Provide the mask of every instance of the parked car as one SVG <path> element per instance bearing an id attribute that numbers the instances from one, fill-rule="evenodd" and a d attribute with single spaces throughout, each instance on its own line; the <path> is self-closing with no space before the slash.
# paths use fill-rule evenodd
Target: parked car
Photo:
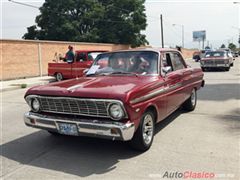
<path id="1" fill-rule="evenodd" d="M 230 51 L 222 50 L 219 50 L 215 51 L 210 51 L 206 53 L 204 58 L 201 59 L 201 61 L 200 65 L 203 71 L 205 71 L 209 69 L 215 68 L 219 69 L 223 69 L 227 71 L 229 71 L 231 66 L 233 66 L 233 58 Z"/>
<path id="2" fill-rule="evenodd" d="M 48 66 L 48 75 L 50 76 L 54 76 L 58 82 L 64 79 L 69 79 L 83 76 L 84 73 L 83 73 L 85 69 L 90 68 L 93 62 L 94 58 L 99 54 L 107 51 L 102 51 L 96 50 L 98 51 L 88 50 L 82 50 L 80 51 L 76 51 L 75 54 L 75 60 L 73 63 L 69 63 L 64 61 L 60 62 L 49 63 Z"/>
<path id="3" fill-rule="evenodd" d="M 149 149 L 153 141 L 154 137 L 155 124 L 164 119 L 181 106 L 188 111 L 194 111 L 197 101 L 197 90 L 204 86 L 203 73 L 200 68 L 192 68 L 187 65 L 180 52 L 170 49 L 150 49 L 137 49 L 104 53 L 97 56 L 93 64 L 85 76 L 81 78 L 51 83 L 47 85 L 37 86 L 29 89 L 25 95 L 25 99 L 31 109 L 29 112 L 25 113 L 24 120 L 26 125 L 37 128 L 46 130 L 53 134 L 59 134 L 79 136 L 84 135 L 111 139 L 116 140 L 129 141 L 130 145 L 136 149 L 143 151 Z"/>

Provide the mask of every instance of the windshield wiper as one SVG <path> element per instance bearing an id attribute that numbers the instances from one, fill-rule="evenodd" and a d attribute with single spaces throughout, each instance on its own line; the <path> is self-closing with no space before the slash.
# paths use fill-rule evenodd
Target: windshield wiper
<path id="1" fill-rule="evenodd" d="M 91 74 L 87 74 L 86 76 L 88 77 L 96 75 L 95 73 Z"/>
<path id="2" fill-rule="evenodd" d="M 128 72 L 120 71 L 114 71 L 116 72 L 112 72 L 108 74 L 127 74 L 136 75 L 137 77 L 137 74 L 132 72 Z"/>

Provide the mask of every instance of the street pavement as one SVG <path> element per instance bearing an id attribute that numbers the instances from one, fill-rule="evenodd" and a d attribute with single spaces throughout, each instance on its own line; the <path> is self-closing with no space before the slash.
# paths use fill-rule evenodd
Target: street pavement
<path id="1" fill-rule="evenodd" d="M 42 130 L 26 127 L 23 122 L 23 113 L 29 109 L 23 98 L 26 89 L 21 89 L 2 92 L 1 95 L 2 100 L 1 107 L 2 120 L 1 127 L 1 158 L 2 162 L 1 169 L 1 178 L 5 180 L 19 180 L 38 179 L 42 180 L 51 179 L 107 179 L 172 179 L 163 176 L 167 173 L 182 173 L 186 172 L 201 173 L 214 173 L 215 179 L 228 180 L 240 180 L 240 146 L 239 142 L 240 136 L 240 58 L 235 60 L 235 65 L 229 72 L 217 71 L 205 72 L 206 86 L 198 92 L 198 102 L 195 111 L 188 113 L 178 110 L 169 117 L 157 125 L 155 138 L 151 149 L 144 153 L 140 153 L 130 149 L 126 143 L 122 142 L 82 137 L 58 136 L 53 136 Z M 189 64 L 194 67 L 200 66 L 198 63 L 188 60 Z M 192 177 L 186 179 L 201 179 Z M 175 177 L 174 179 L 182 179 Z"/>

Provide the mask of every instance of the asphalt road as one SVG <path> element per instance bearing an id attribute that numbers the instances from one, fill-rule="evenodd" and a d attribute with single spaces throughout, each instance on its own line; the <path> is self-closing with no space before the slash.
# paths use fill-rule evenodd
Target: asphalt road
<path id="1" fill-rule="evenodd" d="M 31 179 L 77 179 L 81 178 L 92 179 L 161 179 L 166 172 L 169 173 L 192 171 L 194 173 L 200 173 L 205 172 L 214 173 L 216 179 L 236 180 L 240 179 L 240 111 L 240 58 L 235 61 L 234 67 L 228 72 L 217 71 L 205 73 L 206 86 L 198 92 L 198 102 L 196 110 L 190 113 L 185 113 L 179 110 L 157 125 L 155 138 L 152 146 L 150 150 L 144 153 L 139 153 L 130 149 L 125 143 L 121 142 L 82 137 L 66 137 L 62 136 L 56 137 L 50 135 L 44 131 L 26 127 L 23 122 L 23 113 L 29 109 L 23 98 L 26 89 L 16 90 L 1 93 L 2 98 L 1 109 L 2 118 L 1 129 L 1 158 L 2 162 L 1 169 L 1 179 L 22 179 L 26 180 Z M 199 64 L 191 61 L 188 62 L 193 66 L 199 66 Z M 162 179 L 168 179 L 166 176 Z"/>

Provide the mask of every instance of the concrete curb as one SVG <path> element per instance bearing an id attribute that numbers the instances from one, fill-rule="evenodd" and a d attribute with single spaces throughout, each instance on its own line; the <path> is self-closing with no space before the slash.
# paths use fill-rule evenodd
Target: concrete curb
<path id="1" fill-rule="evenodd" d="M 10 91 L 20 89 L 25 89 L 35 86 L 39 85 L 43 85 L 47 84 L 51 82 L 54 82 L 54 78 L 48 77 L 44 77 L 46 78 L 35 78 L 37 79 L 32 78 L 21 80 L 17 80 L 3 81 L 1 82 L 0 91 L 1 92 Z M 26 84 L 26 88 L 23 88 L 20 86 L 24 84 Z"/>
<path id="2" fill-rule="evenodd" d="M 9 91 L 14 90 L 21 89 L 25 89 L 35 86 L 40 85 L 44 85 L 50 83 L 48 82 L 44 82 L 46 83 L 40 82 L 38 83 L 34 83 L 32 84 L 24 83 L 28 86 L 25 88 L 23 88 L 20 86 L 15 85 L 17 86 L 10 86 L 2 88 L 1 87 L 1 92 Z"/>

